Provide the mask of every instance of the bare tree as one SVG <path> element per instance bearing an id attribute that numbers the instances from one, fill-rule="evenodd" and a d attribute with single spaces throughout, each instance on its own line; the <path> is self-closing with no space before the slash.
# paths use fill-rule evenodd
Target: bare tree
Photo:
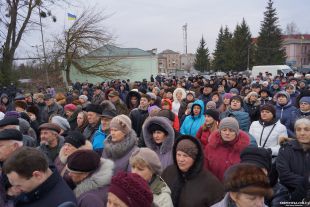
<path id="1" fill-rule="evenodd" d="M 85 10 L 79 17 L 78 17 L 70 28 L 64 31 L 61 37 L 56 37 L 55 43 L 56 44 L 54 53 L 63 60 L 62 65 L 63 69 L 65 72 L 65 81 L 67 84 L 71 84 L 70 71 L 73 65 L 80 73 L 90 75 L 98 76 L 104 78 L 112 78 L 128 74 L 128 69 L 118 64 L 120 59 L 112 56 L 105 55 L 101 57 L 97 55 L 93 55 L 92 51 L 95 52 L 99 48 L 104 48 L 108 50 L 110 45 L 113 45 L 113 37 L 102 25 L 109 16 L 104 16 L 102 11 L 96 12 L 95 8 Z"/>
<path id="2" fill-rule="evenodd" d="M 43 24 L 38 23 L 38 17 L 40 14 L 42 18 L 49 16 L 51 16 L 51 12 L 46 9 L 51 6 L 51 5 L 62 0 L 7 0 L 3 1 L 1 0 L 0 9 L 0 39 L 2 47 L 2 60 L 0 63 L 0 74 L 3 79 L 2 80 L 3 83 L 8 83 L 11 79 L 11 72 L 15 53 L 25 32 L 42 25 Z M 56 21 L 56 17 L 52 16 L 53 21 Z"/>
<path id="3" fill-rule="evenodd" d="M 295 22 L 290 22 L 292 23 L 287 24 L 285 33 L 288 35 L 290 35 L 299 34 L 300 32 Z"/>

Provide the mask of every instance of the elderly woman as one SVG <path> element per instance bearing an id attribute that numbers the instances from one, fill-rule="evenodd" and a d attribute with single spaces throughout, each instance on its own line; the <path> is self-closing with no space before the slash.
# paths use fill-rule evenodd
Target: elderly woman
<path id="1" fill-rule="evenodd" d="M 310 184 L 310 161 L 309 157 L 310 151 L 310 120 L 306 118 L 301 118 L 303 119 L 298 119 L 295 123 L 295 127 L 296 139 L 289 142 L 283 144 L 280 149 L 276 162 L 276 166 L 279 176 L 280 183 L 287 187 L 291 195 L 291 201 L 302 201 L 306 196 L 308 190 L 309 194 Z"/>
<path id="2" fill-rule="evenodd" d="M 173 163 L 172 156 L 172 150 L 175 138 L 175 134 L 172 126 L 170 122 L 171 121 L 164 117 L 159 117 L 155 116 L 148 119 L 146 121 L 143 126 L 143 136 L 145 144 L 147 147 L 155 151 L 159 158 L 162 166 L 163 168 L 164 169 Z"/>
<path id="3" fill-rule="evenodd" d="M 145 180 L 147 181 L 153 194 L 153 202 L 154 206 L 167 207 L 173 207 L 171 196 L 171 190 L 165 182 L 160 176 L 162 172 L 161 162 L 160 162 L 159 158 L 156 153 L 152 150 L 148 148 L 141 148 L 132 153 L 130 160 L 131 170 L 132 168 L 132 173 L 135 173 L 141 176 Z"/>
<path id="4" fill-rule="evenodd" d="M 286 128 L 280 121 L 276 119 L 276 111 L 274 107 L 272 105 L 266 104 L 267 105 L 263 105 L 260 109 L 260 116 L 259 121 L 255 121 L 251 124 L 250 128 L 249 133 L 254 136 L 259 147 L 268 148 L 272 149 L 272 155 L 277 157 L 280 146 L 279 143 L 279 137 L 282 136 L 287 136 L 287 132 Z"/>
<path id="5" fill-rule="evenodd" d="M 115 117 L 110 121 L 110 135 L 105 139 L 104 144 L 104 149 L 102 155 L 103 158 L 110 159 L 115 162 L 115 168 L 114 175 L 120 171 L 125 171 L 129 172 L 130 170 L 129 159 L 133 151 L 137 149 L 137 137 L 135 132 L 131 126 L 131 119 L 127 116 L 122 114 Z"/>
<path id="6" fill-rule="evenodd" d="M 253 164 L 238 164 L 229 168 L 225 174 L 224 183 L 225 191 L 227 192 L 223 200 L 216 204 L 211 207 L 229 207 L 233 206 L 242 207 L 264 207 L 264 197 L 271 197 L 273 193 L 271 186 L 270 188 L 269 180 L 267 176 L 262 169 L 257 166 Z"/>
<path id="7" fill-rule="evenodd" d="M 224 173 L 229 167 L 235 164 L 240 162 L 240 152 L 250 144 L 250 139 L 248 134 L 243 131 L 239 129 L 239 125 L 236 119 L 232 117 L 227 117 L 222 120 L 219 125 L 219 130 L 215 131 L 210 135 L 209 142 L 205 149 L 205 164 L 206 168 L 212 172 L 218 179 L 222 181 Z"/>
<path id="8" fill-rule="evenodd" d="M 173 154 L 174 164 L 170 166 L 163 172 L 162 177 L 167 183 L 172 192 L 172 199 L 174 206 L 183 207 L 205 207 L 210 206 L 222 199 L 224 194 L 224 190 L 222 185 L 217 178 L 204 168 L 204 158 L 202 149 L 199 141 L 195 138 L 187 135 L 184 135 L 177 139 L 173 149 Z"/>

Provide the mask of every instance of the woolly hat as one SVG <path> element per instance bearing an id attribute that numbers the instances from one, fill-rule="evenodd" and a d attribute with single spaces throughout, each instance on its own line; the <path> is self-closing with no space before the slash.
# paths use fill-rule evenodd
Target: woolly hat
<path id="1" fill-rule="evenodd" d="M 102 114 L 102 107 L 100 105 L 94 104 L 89 104 L 87 105 L 85 110 L 88 112 L 93 112 L 98 114 Z"/>
<path id="2" fill-rule="evenodd" d="M 126 204 L 127 206 L 132 207 L 149 207 L 152 205 L 153 199 L 153 194 L 150 189 L 147 182 L 140 176 L 134 173 L 123 172 L 119 172 L 118 174 L 112 177 L 112 180 L 109 188 L 109 192 L 113 193 L 116 196 Z"/>
<path id="3" fill-rule="evenodd" d="M 266 104 L 260 107 L 260 112 L 263 112 L 261 111 L 266 110 L 272 113 L 274 118 L 275 116 L 276 118 L 276 110 L 274 106 L 270 104 Z"/>
<path id="4" fill-rule="evenodd" d="M 305 102 L 309 104 L 310 104 L 310 96 L 306 96 L 302 97 L 299 101 L 299 103 L 301 103 Z"/>
<path id="5" fill-rule="evenodd" d="M 60 116 L 53 116 L 51 120 L 51 123 L 53 123 L 57 125 L 62 129 L 65 131 L 70 129 L 70 125 L 67 119 L 64 118 Z"/>
<path id="6" fill-rule="evenodd" d="M 265 197 L 271 197 L 273 193 L 272 189 L 270 186 L 269 180 L 267 176 L 262 170 L 262 169 L 255 165 L 251 164 L 241 163 L 242 164 L 237 164 L 232 166 L 225 172 L 224 179 L 224 187 L 226 192 L 237 192 L 249 194 L 254 195 L 260 195 Z"/>
<path id="7" fill-rule="evenodd" d="M 42 129 L 55 131 L 56 132 L 59 134 L 61 130 L 61 128 L 57 125 L 53 123 L 45 123 L 41 125 L 40 124 L 39 130 L 41 131 Z"/>
<path id="8" fill-rule="evenodd" d="M 151 123 L 149 126 L 148 131 L 152 134 L 156 131 L 160 131 L 164 132 L 165 135 L 169 134 L 168 133 L 166 129 L 160 125 L 156 123 Z"/>
<path id="9" fill-rule="evenodd" d="M 132 153 L 130 159 L 130 163 L 132 166 L 132 161 L 136 159 L 140 159 L 144 161 L 152 171 L 153 173 L 157 175 L 161 175 L 162 171 L 162 168 L 160 160 L 157 154 L 152 150 L 148 148 L 144 147 L 143 148 L 139 148 Z"/>
<path id="10" fill-rule="evenodd" d="M 98 168 L 100 164 L 100 157 L 95 151 L 91 150 L 77 150 L 68 157 L 67 163 L 67 167 L 69 171 L 78 172 L 92 172 L 98 169 Z"/>
<path id="11" fill-rule="evenodd" d="M 276 95 L 277 100 L 279 96 L 285 96 L 289 102 L 290 98 L 290 95 L 285 91 L 280 91 L 280 93 L 279 91 Z"/>
<path id="12" fill-rule="evenodd" d="M 227 128 L 232 130 L 238 134 L 239 132 L 239 124 L 237 120 L 235 118 L 231 117 L 227 117 L 223 119 L 222 119 L 219 125 L 219 131 L 221 131 L 223 129 Z"/>
<path id="13" fill-rule="evenodd" d="M 25 101 L 21 100 L 16 100 L 15 103 L 15 107 L 18 107 L 24 109 L 22 110 L 26 110 L 27 106 L 27 103 Z"/>
<path id="14" fill-rule="evenodd" d="M 232 93 L 239 95 L 239 90 L 236 88 L 231 88 L 229 92 Z"/>
<path id="15" fill-rule="evenodd" d="M 152 111 L 155 110 L 159 110 L 157 111 L 162 110 L 156 105 L 152 105 L 154 106 L 149 106 L 148 108 L 148 112 L 150 115 Z"/>
<path id="16" fill-rule="evenodd" d="M 77 131 L 71 131 L 65 138 L 65 139 L 64 143 L 68 143 L 75 147 L 76 148 L 78 148 L 84 145 L 85 145 L 86 139 L 85 137 L 81 132 Z"/>
<path id="17" fill-rule="evenodd" d="M 223 99 L 231 99 L 232 95 L 231 93 L 225 93 L 223 97 Z"/>
<path id="18" fill-rule="evenodd" d="M 271 169 L 272 155 L 271 151 L 261 147 L 247 146 L 240 154 L 241 163 L 251 163 L 261 168 L 265 168 L 269 173 Z"/>
<path id="19" fill-rule="evenodd" d="M 77 108 L 77 106 L 73 104 L 68 104 L 64 106 L 64 110 L 67 111 L 72 111 L 72 112 L 76 110 Z"/>
<path id="20" fill-rule="evenodd" d="M 213 101 L 208 101 L 208 103 L 206 105 L 206 109 L 216 109 L 216 103 Z"/>
<path id="21" fill-rule="evenodd" d="M 195 143 L 193 142 L 189 139 L 184 139 L 180 141 L 179 141 L 176 147 L 176 152 L 179 151 L 181 151 L 185 153 L 189 156 L 194 160 L 195 160 L 198 154 L 198 149 Z"/>
<path id="22" fill-rule="evenodd" d="M 205 111 L 205 115 L 211 116 L 214 120 L 219 121 L 220 121 L 219 116 L 219 112 L 213 109 L 208 109 Z"/>
<path id="23" fill-rule="evenodd" d="M 0 141 L 9 140 L 21 141 L 23 140 L 23 136 L 21 132 L 19 130 L 13 129 L 4 129 L 4 130 L 0 132 Z"/>
<path id="24" fill-rule="evenodd" d="M 157 98 L 157 97 L 154 93 L 150 92 L 147 92 L 146 95 L 147 95 L 151 98 L 150 99 L 156 100 Z"/>
<path id="25" fill-rule="evenodd" d="M 79 99 L 84 99 L 86 102 L 88 99 L 89 98 L 85 95 L 81 95 L 80 94 Z"/>
<path id="26" fill-rule="evenodd" d="M 129 134 L 129 133 L 132 129 L 131 121 L 129 117 L 123 114 L 121 115 L 119 115 L 113 118 L 110 123 L 110 128 L 115 128 L 121 131 L 125 134 Z"/>
<path id="27" fill-rule="evenodd" d="M 172 111 L 165 109 L 160 110 L 157 114 L 157 116 L 161 117 L 165 117 L 169 119 L 170 121 L 174 122 L 175 116 L 175 115 Z"/>
<path id="28" fill-rule="evenodd" d="M 249 97 L 253 96 L 258 97 L 258 93 L 253 91 L 251 92 L 246 96 Z"/>

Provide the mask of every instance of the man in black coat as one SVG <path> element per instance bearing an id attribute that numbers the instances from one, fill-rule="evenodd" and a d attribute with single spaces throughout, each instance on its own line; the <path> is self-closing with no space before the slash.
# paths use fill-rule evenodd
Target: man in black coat
<path id="1" fill-rule="evenodd" d="M 13 153 L 12 156 L 5 161 L 3 169 L 14 189 L 14 192 L 16 196 L 15 203 L 15 207 L 29 206 L 33 207 L 52 206 L 58 206 L 65 202 L 70 201 L 76 204 L 76 199 L 72 191 L 58 173 L 56 169 L 48 167 L 48 161 L 43 153 L 36 149 L 27 147 L 24 147 Z"/>

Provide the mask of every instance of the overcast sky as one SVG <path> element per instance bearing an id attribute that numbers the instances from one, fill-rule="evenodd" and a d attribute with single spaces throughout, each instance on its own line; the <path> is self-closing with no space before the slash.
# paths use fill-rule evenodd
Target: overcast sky
<path id="1" fill-rule="evenodd" d="M 183 44 L 182 25 L 188 23 L 188 52 L 195 53 L 197 47 L 203 34 L 210 52 L 213 52 L 217 36 L 221 25 L 226 25 L 233 31 L 237 23 L 241 22 L 244 17 L 251 30 L 252 36 L 257 36 L 263 19 L 263 13 L 267 4 L 267 0 L 152 0 L 86 0 L 72 1 L 77 6 L 70 6 L 55 10 L 58 19 L 57 23 L 45 22 L 46 27 L 44 33 L 45 39 L 49 39 L 53 35 L 59 34 L 64 28 L 69 26 L 70 22 L 66 21 L 66 13 L 69 12 L 78 15 L 82 13 L 83 9 L 96 5 L 96 8 L 108 14 L 112 14 L 110 18 L 105 22 L 104 26 L 117 37 L 115 42 L 121 47 L 133 47 L 146 50 L 156 48 L 160 52 L 165 49 L 171 49 L 179 52 L 183 52 Z M 280 27 L 285 30 L 287 24 L 292 22 L 296 23 L 300 32 L 305 33 L 310 33 L 310 15 L 308 15 L 310 8 L 310 0 L 274 0 L 274 6 L 277 10 Z M 26 35 L 21 45 L 20 51 L 29 51 L 34 49 L 30 46 L 41 44 L 38 32 Z"/>

